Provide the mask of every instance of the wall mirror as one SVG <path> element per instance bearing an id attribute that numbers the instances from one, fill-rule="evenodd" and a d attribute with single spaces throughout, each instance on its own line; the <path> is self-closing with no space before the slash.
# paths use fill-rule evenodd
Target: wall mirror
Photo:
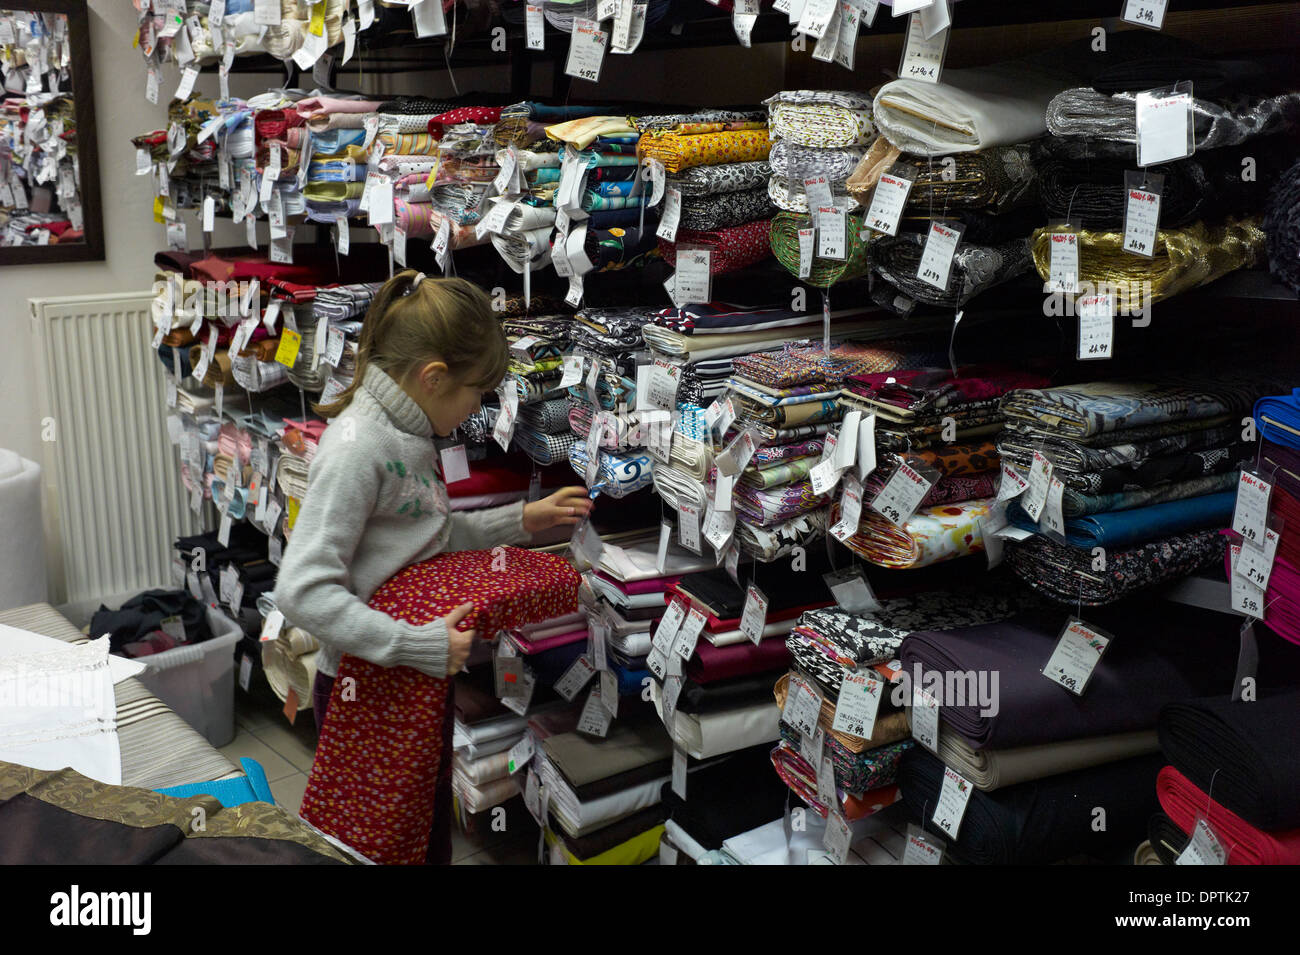
<path id="1" fill-rule="evenodd" d="M 104 253 L 88 17 L 85 0 L 28 0 L 22 9 L 0 8 L 0 69 L 5 93 L 0 111 L 0 265 L 27 265 L 55 262 L 104 260 Z"/>

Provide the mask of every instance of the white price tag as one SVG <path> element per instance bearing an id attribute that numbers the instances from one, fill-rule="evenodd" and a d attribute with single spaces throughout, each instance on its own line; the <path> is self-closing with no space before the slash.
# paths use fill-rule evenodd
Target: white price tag
<path id="1" fill-rule="evenodd" d="M 518 408 L 518 396 L 517 387 L 514 379 L 510 377 L 498 392 L 501 399 L 501 407 L 494 425 L 493 436 L 503 450 L 508 450 L 515 426 Z"/>
<path id="2" fill-rule="evenodd" d="M 899 78 L 937 84 L 941 76 L 950 30 L 942 29 L 927 39 L 925 24 L 920 14 L 911 14 L 904 50 L 899 70 Z"/>
<path id="3" fill-rule="evenodd" d="M 542 4 L 526 4 L 526 49 L 539 51 L 544 49 L 544 27 L 545 23 Z"/>
<path id="4" fill-rule="evenodd" d="M 608 39 L 608 35 L 600 27 L 599 22 L 577 17 L 574 22 L 565 70 L 567 75 L 595 83 L 599 80 Z"/>
<path id="5" fill-rule="evenodd" d="M 697 608 L 691 608 L 677 633 L 669 650 L 669 654 L 674 654 L 683 661 L 688 661 L 691 657 L 700 636 L 707 622 L 707 616 Z"/>
<path id="6" fill-rule="evenodd" d="M 818 206 L 817 211 L 818 257 L 842 261 L 847 258 L 847 250 L 845 232 L 845 215 L 841 210 L 830 206 Z"/>
<path id="7" fill-rule="evenodd" d="M 751 584 L 747 589 L 740 626 L 741 631 L 756 645 L 762 640 L 765 627 L 768 604 L 768 599 L 759 588 Z"/>
<path id="8" fill-rule="evenodd" d="M 1149 258 L 1155 254 L 1161 197 L 1159 193 L 1137 189 L 1128 189 L 1126 199 L 1125 229 L 1123 250 Z"/>
<path id="9" fill-rule="evenodd" d="M 866 224 L 870 229 L 892 236 L 896 235 L 901 216 L 913 184 L 911 180 L 893 174 L 885 174 L 880 177 L 873 193 L 872 201 L 866 216 Z"/>
<path id="10" fill-rule="evenodd" d="M 394 205 L 393 182 L 384 177 L 379 177 L 375 181 L 371 190 L 368 208 L 369 222 L 371 226 L 387 225 L 393 223 Z"/>
<path id="11" fill-rule="evenodd" d="M 953 839 L 957 837 L 966 808 L 974 788 L 972 784 L 951 768 L 944 766 L 944 779 L 939 796 L 938 804 L 931 821 L 947 834 L 948 838 Z"/>
<path id="12" fill-rule="evenodd" d="M 860 570 L 854 567 L 849 567 L 842 570 L 825 573 L 823 578 L 836 600 L 839 607 L 849 613 L 868 615 L 873 614 L 880 609 L 880 605 L 867 581 Z"/>
<path id="13" fill-rule="evenodd" d="M 522 675 L 519 679 L 520 691 L 515 695 L 510 695 L 501 699 L 502 705 L 521 716 L 526 714 L 535 690 L 536 682 L 536 676 L 531 670 L 524 668 Z"/>
<path id="14" fill-rule="evenodd" d="M 441 449 L 439 453 L 442 466 L 444 483 L 449 485 L 469 478 L 470 473 L 464 444 L 458 444 L 453 446 Z"/>
<path id="15" fill-rule="evenodd" d="M 872 737 L 880 703 L 885 691 L 885 684 L 870 670 L 847 671 L 843 676 L 840 692 L 837 699 L 832 729 L 867 741 Z"/>
<path id="16" fill-rule="evenodd" d="M 814 737 L 818 731 L 818 724 L 822 703 L 822 696 L 808 681 L 791 672 L 787 686 L 787 695 L 781 718 L 786 723 L 807 737 Z"/>
<path id="17" fill-rule="evenodd" d="M 554 685 L 556 692 L 567 701 L 572 701 L 576 696 L 596 674 L 597 669 L 584 654 L 578 657 Z"/>
<path id="18" fill-rule="evenodd" d="M 871 507 L 896 526 L 903 527 L 932 487 L 932 482 L 905 463 L 901 463 L 882 490 L 871 502 Z"/>
<path id="19" fill-rule="evenodd" d="M 1175 861 L 1175 865 L 1226 865 L 1226 853 L 1220 841 L 1213 832 L 1205 818 L 1198 815 L 1188 845 Z"/>
<path id="20" fill-rule="evenodd" d="M 1253 472 L 1244 470 L 1240 474 L 1232 523 L 1232 528 L 1247 542 L 1259 545 L 1264 542 L 1267 529 L 1267 521 L 1272 485 Z"/>
<path id="21" fill-rule="evenodd" d="M 681 368 L 662 359 L 655 359 L 649 374 L 648 400 L 650 407 L 670 411 L 676 409 L 676 398 L 680 380 Z"/>
<path id="22" fill-rule="evenodd" d="M 680 746 L 674 745 L 674 752 L 671 776 L 671 790 L 682 799 L 686 799 L 687 788 L 688 758 L 686 752 Z"/>
<path id="23" fill-rule="evenodd" d="M 684 503 L 679 505 L 678 535 L 681 545 L 695 554 L 702 554 L 700 543 L 700 517 L 699 510 L 695 507 Z"/>
<path id="24" fill-rule="evenodd" d="M 1157 30 L 1162 28 L 1168 0 L 1125 0 L 1122 17 L 1123 21 L 1137 25 Z"/>
<path id="25" fill-rule="evenodd" d="M 519 742 L 514 745 L 507 753 L 507 768 L 511 775 L 526 767 L 535 750 L 535 743 L 531 732 L 526 732 Z"/>
<path id="26" fill-rule="evenodd" d="M 1063 513 L 1063 496 L 1064 486 L 1062 482 L 1053 476 L 1049 484 L 1049 491 L 1043 512 L 1039 523 L 1040 527 L 1046 535 L 1055 539 L 1065 539 L 1065 519 Z"/>
<path id="27" fill-rule="evenodd" d="M 1050 234 L 1050 260 L 1048 285 L 1046 291 L 1076 293 L 1078 289 L 1079 258 L 1078 253 L 1078 234 L 1073 232 L 1058 232 Z"/>
<path id="28" fill-rule="evenodd" d="M 937 865 L 941 863 L 943 855 L 942 847 L 932 839 L 922 829 L 910 823 L 907 828 L 907 842 L 902 861 L 902 865 Z"/>
<path id="29" fill-rule="evenodd" d="M 1025 494 L 1020 504 L 1029 517 L 1036 522 L 1040 519 L 1050 488 L 1053 471 L 1053 467 L 1050 461 L 1038 451 L 1035 451 Z"/>
<path id="30" fill-rule="evenodd" d="M 813 215 L 814 224 L 817 220 L 819 207 L 834 208 L 834 201 L 829 176 L 822 174 L 814 177 L 804 178 L 803 184 L 808 206 Z"/>
<path id="31" fill-rule="evenodd" d="M 910 715 L 912 736 L 919 743 L 937 754 L 937 742 L 939 730 L 939 701 L 919 685 L 913 684 L 912 709 Z"/>
<path id="32" fill-rule="evenodd" d="M 842 542 L 847 540 L 857 533 L 863 505 L 863 489 L 861 483 L 851 475 L 845 475 L 841 501 L 841 518 L 831 530 L 834 537 Z"/>
<path id="33" fill-rule="evenodd" d="M 1078 696 L 1082 695 L 1091 676 L 1111 640 L 1110 636 L 1072 616 L 1064 628 L 1053 652 L 1041 671 L 1047 678 L 1060 684 Z"/>
<path id="34" fill-rule="evenodd" d="M 659 225 L 656 231 L 656 236 L 668 242 L 675 242 L 680 218 L 681 204 L 681 195 L 680 190 L 672 186 L 667 186 L 665 192 L 664 206 L 661 216 Z"/>
<path id="35" fill-rule="evenodd" d="M 800 33 L 821 39 L 826 32 L 838 8 L 838 0 L 807 0 L 798 19 L 795 29 Z"/>
<path id="36" fill-rule="evenodd" d="M 1264 590 L 1242 575 L 1240 568 L 1242 546 L 1234 544 L 1230 546 L 1230 562 L 1231 572 L 1230 577 L 1232 610 L 1260 620 L 1265 619 L 1266 605 L 1266 594 Z"/>
<path id="37" fill-rule="evenodd" d="M 916 277 L 940 290 L 947 290 L 952 261 L 961 238 L 962 228 L 932 221 L 918 269 Z"/>
<path id="38" fill-rule="evenodd" d="M 578 732 L 602 738 L 606 736 L 613 717 L 609 710 L 602 702 L 600 687 L 594 687 L 589 694 L 583 708 L 576 728 Z"/>
<path id="39" fill-rule="evenodd" d="M 1079 330 L 1077 358 L 1081 360 L 1110 359 L 1113 355 L 1113 321 L 1114 303 L 1112 294 L 1082 296 L 1077 300 L 1076 307 L 1079 319 Z"/>
<path id="40" fill-rule="evenodd" d="M 852 838 L 852 829 L 839 810 L 832 803 L 829 807 L 826 829 L 824 833 L 823 844 L 833 861 L 840 865 L 846 864 L 851 846 Z"/>
<path id="41" fill-rule="evenodd" d="M 1140 167 L 1155 165 L 1186 157 L 1191 154 L 1194 140 L 1193 98 L 1191 92 L 1176 92 L 1169 96 L 1142 91 L 1136 95 L 1137 162 Z"/>
<path id="42" fill-rule="evenodd" d="M 187 67 L 183 72 L 177 89 L 172 98 L 182 101 L 186 101 L 192 94 L 195 82 L 197 78 L 199 71 L 197 67 Z"/>
<path id="43" fill-rule="evenodd" d="M 687 615 L 687 604 L 679 597 L 674 597 L 666 610 L 655 631 L 652 642 L 655 648 L 660 650 L 665 655 L 670 652 L 680 627 Z"/>
<path id="44" fill-rule="evenodd" d="M 733 536 L 736 522 L 736 514 L 730 510 L 730 490 L 726 491 L 727 503 L 727 509 L 720 510 L 715 506 L 709 509 L 704 526 L 704 536 L 711 546 L 719 553 L 726 549 Z M 724 476 L 719 477 L 719 488 L 723 481 L 730 481 Z"/>
<path id="45" fill-rule="evenodd" d="M 1269 579 L 1280 537 L 1279 533 L 1271 528 L 1266 528 L 1263 547 L 1248 543 L 1242 546 L 1233 570 L 1262 591 L 1267 591 Z"/>
<path id="46" fill-rule="evenodd" d="M 815 227 L 798 229 L 799 249 L 799 255 L 798 278 L 804 279 L 810 278 L 811 268 L 815 250 L 815 239 L 816 231 Z"/>
<path id="47" fill-rule="evenodd" d="M 711 299 L 711 251 L 702 249 L 678 250 L 677 269 L 672 279 L 674 300 L 678 306 L 695 303 L 708 303 Z"/>

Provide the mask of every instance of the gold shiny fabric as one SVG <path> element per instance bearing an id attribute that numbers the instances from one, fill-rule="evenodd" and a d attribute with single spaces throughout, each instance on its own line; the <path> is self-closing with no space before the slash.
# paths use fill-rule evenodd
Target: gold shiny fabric
<path id="1" fill-rule="evenodd" d="M 1150 259 L 1122 250 L 1123 234 L 1119 232 L 1080 232 L 1079 282 L 1089 284 L 1095 289 L 1112 288 L 1116 291 L 1118 312 L 1131 312 L 1212 281 L 1240 268 L 1251 268 L 1263 259 L 1265 247 L 1265 236 L 1259 218 L 1228 219 L 1224 224 L 1212 226 L 1197 223 L 1182 229 L 1158 230 L 1155 255 Z M 1050 238 L 1046 228 L 1035 231 L 1031 241 L 1035 267 L 1045 282 L 1050 270 Z"/>

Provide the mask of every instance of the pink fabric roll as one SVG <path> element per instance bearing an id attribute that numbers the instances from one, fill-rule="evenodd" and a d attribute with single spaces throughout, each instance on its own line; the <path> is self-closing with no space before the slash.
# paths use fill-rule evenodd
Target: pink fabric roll
<path id="1" fill-rule="evenodd" d="M 533 640 L 520 633 L 512 633 L 512 638 L 526 654 L 531 655 L 555 648 L 572 644 L 586 639 L 588 635 L 587 627 L 565 633 Z"/>
<path id="2" fill-rule="evenodd" d="M 1215 801 L 1172 766 L 1165 766 L 1157 776 L 1157 797 L 1164 812 L 1186 833 L 1190 833 L 1198 816 L 1204 816 L 1226 851 L 1228 865 L 1300 865 L 1300 828 L 1269 833 L 1261 831 Z"/>
<path id="3" fill-rule="evenodd" d="M 310 119 L 330 113 L 373 113 L 377 111 L 381 101 L 358 100 L 327 96 L 313 96 L 299 101 L 295 106 L 297 112 L 305 118 Z"/>

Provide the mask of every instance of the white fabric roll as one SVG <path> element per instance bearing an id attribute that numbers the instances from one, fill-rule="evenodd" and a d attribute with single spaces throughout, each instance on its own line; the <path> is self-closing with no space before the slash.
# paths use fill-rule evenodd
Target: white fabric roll
<path id="1" fill-rule="evenodd" d="M 0 610 L 46 601 L 48 596 L 41 500 L 41 467 L 10 450 L 0 449 Z"/>

